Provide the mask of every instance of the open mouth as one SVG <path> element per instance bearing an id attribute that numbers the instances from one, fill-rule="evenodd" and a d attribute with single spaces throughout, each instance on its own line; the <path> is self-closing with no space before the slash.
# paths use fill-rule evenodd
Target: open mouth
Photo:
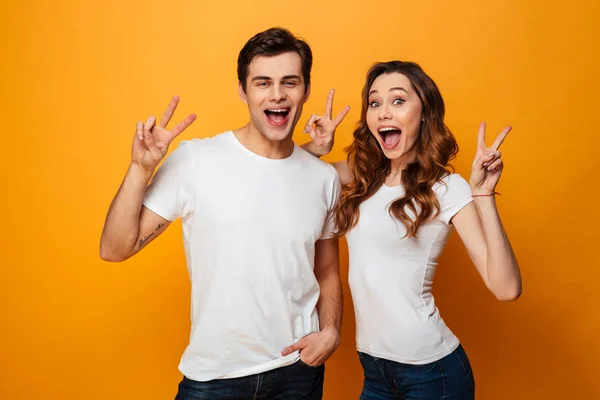
<path id="1" fill-rule="evenodd" d="M 290 111 L 290 108 L 284 108 L 280 108 L 268 109 L 264 111 L 268 121 L 271 125 L 280 126 L 284 125 L 287 122 Z"/>
<path id="2" fill-rule="evenodd" d="M 393 149 L 397 145 L 400 140 L 402 132 L 401 129 L 394 127 L 379 127 L 378 131 L 383 143 L 383 146 L 387 149 Z"/>

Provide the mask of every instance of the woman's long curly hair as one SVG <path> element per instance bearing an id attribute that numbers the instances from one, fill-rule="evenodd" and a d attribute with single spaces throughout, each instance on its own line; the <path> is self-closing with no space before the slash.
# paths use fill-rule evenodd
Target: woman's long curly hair
<path id="1" fill-rule="evenodd" d="M 360 204 L 372 196 L 384 183 L 391 170 L 391 162 L 384 154 L 377 141 L 368 128 L 366 117 L 368 106 L 369 91 L 376 78 L 383 74 L 400 73 L 408 78 L 421 101 L 423 119 L 418 137 L 415 143 L 416 157 L 402 172 L 401 181 L 405 194 L 393 201 L 389 208 L 390 214 L 401 222 L 407 228 L 406 238 L 415 237 L 420 226 L 438 214 L 440 210 L 439 202 L 433 190 L 433 185 L 449 174 L 452 167 L 449 163 L 457 154 L 458 146 L 453 135 L 444 123 L 445 105 L 442 97 L 435 83 L 422 69 L 418 64 L 411 62 L 391 61 L 373 65 L 368 72 L 362 94 L 362 103 L 361 118 L 354 132 L 354 140 L 348 148 L 348 165 L 353 175 L 353 180 L 344 186 L 335 214 L 338 235 L 342 236 L 358 223 Z M 409 215 L 407 210 L 411 211 L 414 218 Z"/>

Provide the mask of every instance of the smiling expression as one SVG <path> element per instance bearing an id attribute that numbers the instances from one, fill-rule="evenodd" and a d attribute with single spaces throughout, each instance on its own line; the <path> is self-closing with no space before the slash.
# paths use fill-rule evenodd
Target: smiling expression
<path id="1" fill-rule="evenodd" d="M 309 97 L 310 87 L 305 89 L 305 83 L 302 73 L 302 61 L 300 55 L 295 52 L 288 52 L 274 56 L 256 56 L 249 65 L 245 92 L 240 83 L 239 88 L 240 97 L 248 105 L 251 125 L 270 141 L 281 141 L 291 137 L 293 130 L 301 115 L 303 106 Z"/>
<path id="2" fill-rule="evenodd" d="M 416 151 L 415 143 L 419 135 L 422 119 L 422 103 L 416 91 L 410 81 L 405 75 L 398 73 L 385 73 L 375 79 L 369 91 L 366 121 L 371 134 L 376 138 L 385 156 L 391 160 L 409 162 L 414 158 Z"/>

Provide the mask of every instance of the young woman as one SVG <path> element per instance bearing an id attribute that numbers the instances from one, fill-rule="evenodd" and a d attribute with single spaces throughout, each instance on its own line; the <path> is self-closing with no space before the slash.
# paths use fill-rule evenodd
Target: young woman
<path id="1" fill-rule="evenodd" d="M 334 164 L 342 180 L 343 191 L 335 214 L 339 233 L 347 237 L 350 264 L 349 281 L 356 315 L 357 347 L 365 375 L 361 400 L 398 399 L 474 399 L 474 379 L 468 359 L 459 341 L 440 317 L 431 292 L 437 262 L 452 227 L 456 229 L 474 264 L 489 290 L 500 300 L 516 300 L 521 294 L 521 278 L 518 265 L 500 219 L 495 201 L 495 189 L 504 168 L 499 148 L 511 128 L 504 129 L 489 148 L 485 146 L 485 124 L 480 125 L 477 150 L 469 182 L 450 171 L 449 161 L 457 154 L 458 147 L 452 134 L 444 123 L 445 105 L 436 84 L 416 63 L 392 61 L 376 64 L 369 70 L 363 91 L 361 117 L 348 152 L 348 161 Z M 333 132 L 339 121 L 331 121 L 331 92 L 325 116 L 311 118 L 306 127 L 314 140 L 303 147 L 318 157 L 329 151 L 333 142 Z"/>

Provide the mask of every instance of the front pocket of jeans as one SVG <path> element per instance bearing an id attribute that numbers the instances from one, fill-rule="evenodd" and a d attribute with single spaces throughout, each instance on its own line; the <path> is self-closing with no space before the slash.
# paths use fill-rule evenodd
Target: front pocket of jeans
<path id="1" fill-rule="evenodd" d="M 322 367 L 322 365 L 315 366 L 309 365 L 302 360 L 303 359 L 299 359 L 298 362 L 300 365 L 306 368 L 313 369 L 318 369 Z"/>

